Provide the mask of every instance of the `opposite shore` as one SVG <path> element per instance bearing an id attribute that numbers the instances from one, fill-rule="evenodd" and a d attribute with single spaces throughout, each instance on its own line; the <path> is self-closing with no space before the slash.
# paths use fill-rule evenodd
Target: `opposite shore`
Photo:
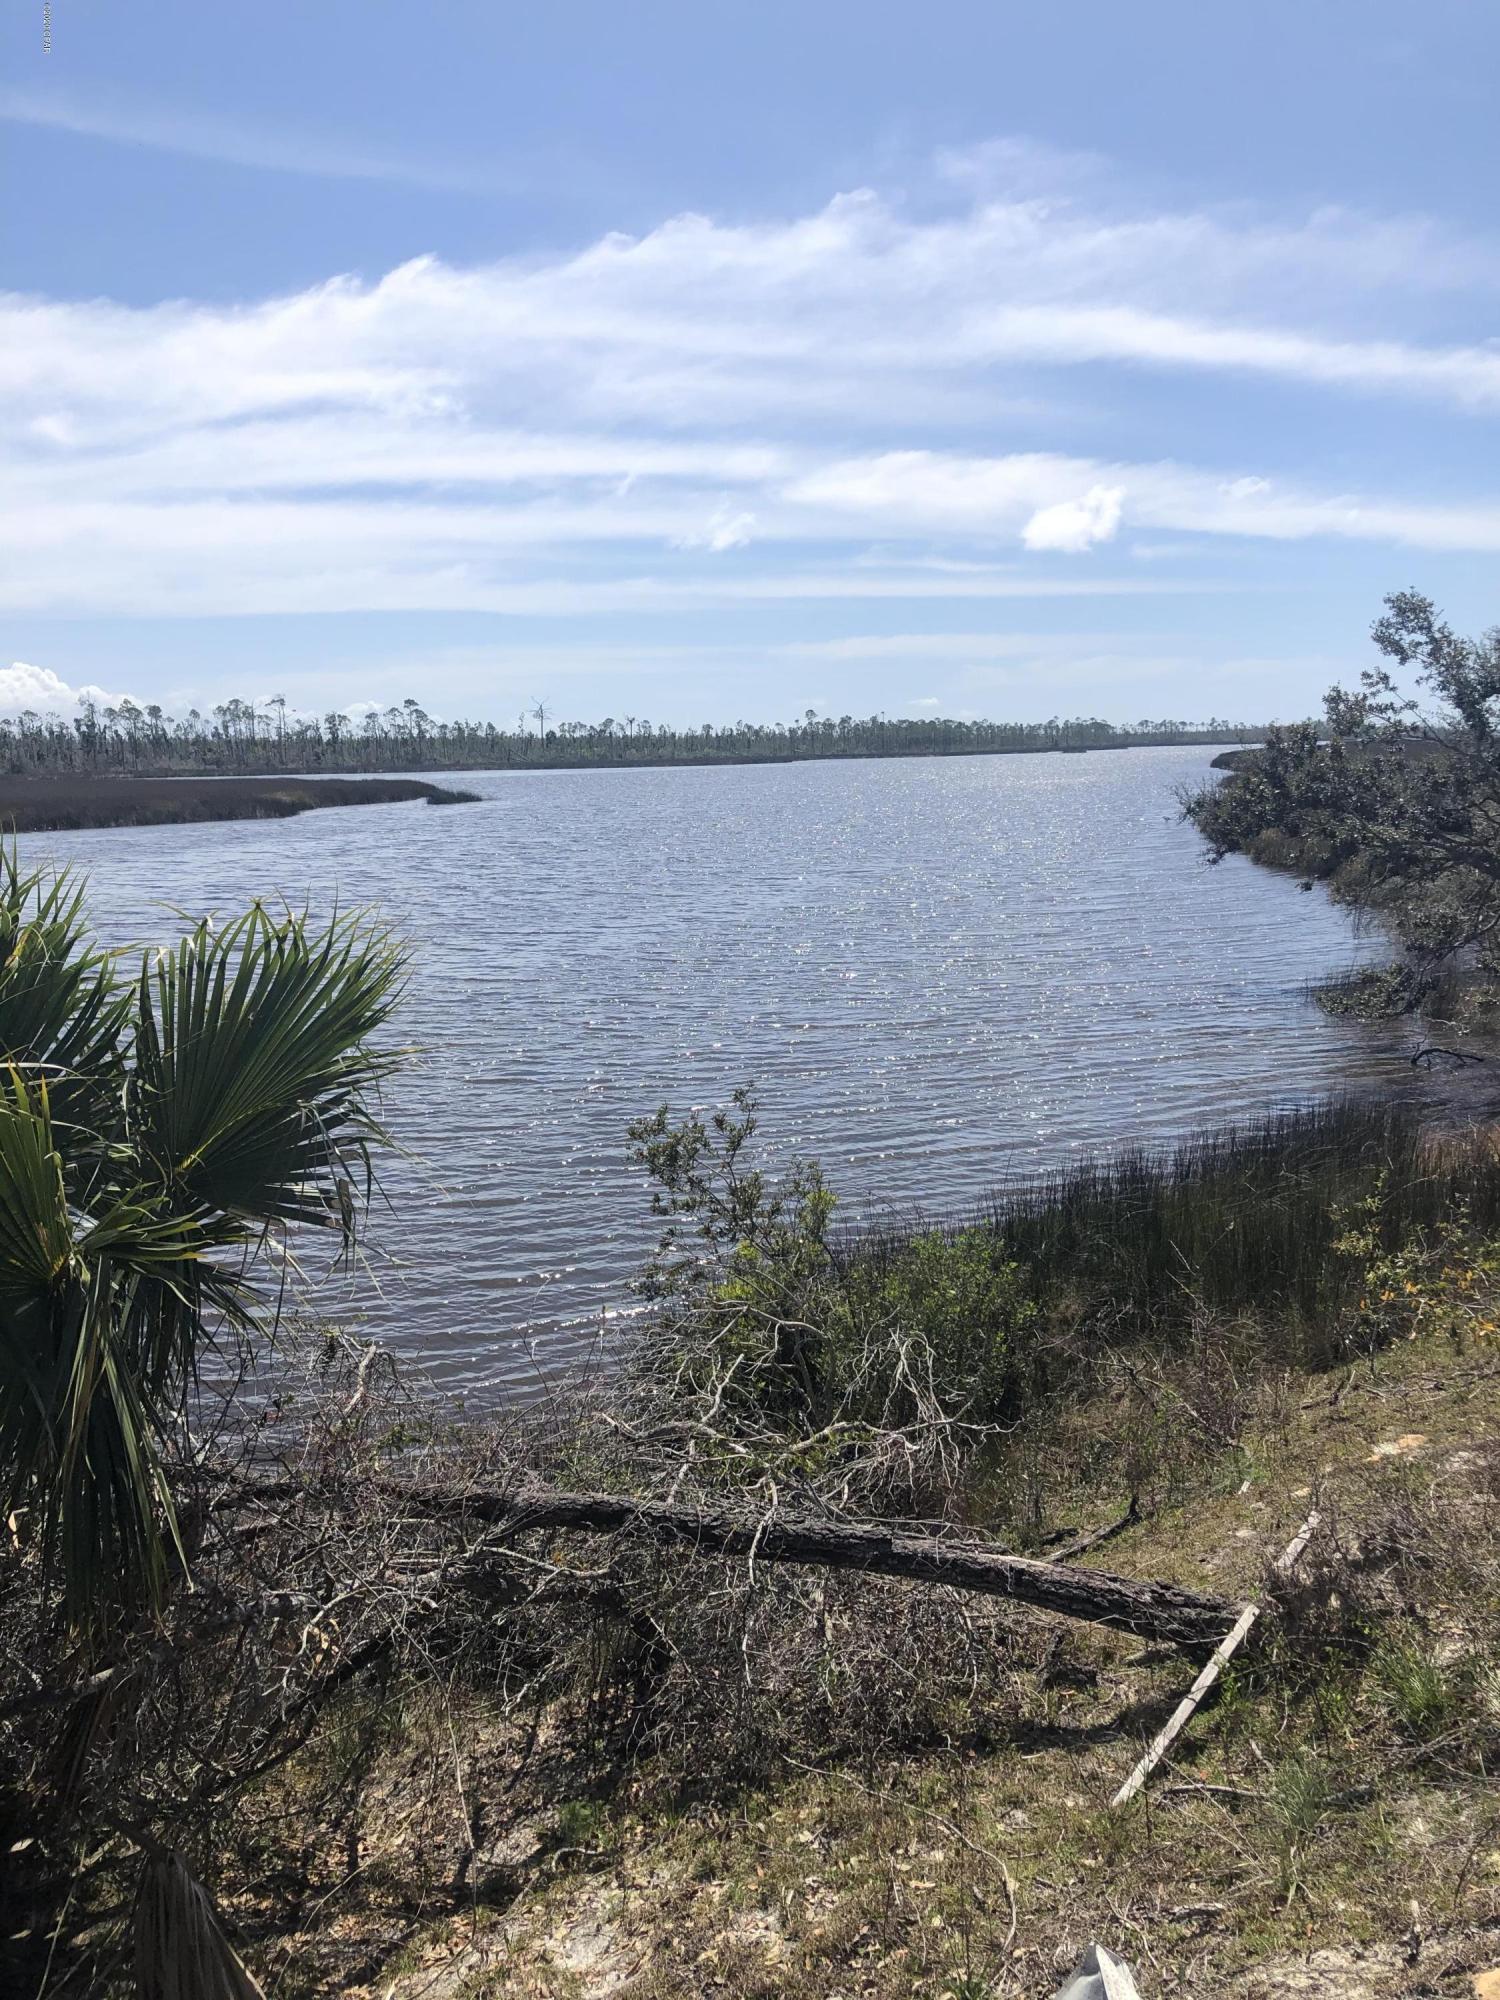
<path id="1" fill-rule="evenodd" d="M 678 728 L 632 717 L 595 723 L 555 720 L 541 703 L 531 713 L 538 726 L 507 729 L 490 722 L 434 719 L 413 700 L 354 720 L 343 712 L 290 717 L 279 700 L 257 704 L 232 698 L 205 716 L 195 710 L 178 720 L 157 707 L 85 705 L 73 720 L 27 712 L 16 718 L 0 717 L 0 767 L 17 774 L 242 775 L 358 775 L 420 771 L 611 768 L 669 765 L 750 764 L 849 759 L 1070 752 L 1115 748 L 1216 746 L 1261 742 L 1265 725 L 1214 717 L 1199 723 L 1159 718 L 1118 725 L 1095 718 L 1053 718 L 1032 724 L 968 718 L 819 717 L 811 711 L 789 724 L 734 723 Z"/>
<path id="2" fill-rule="evenodd" d="M 0 778 L 0 828 L 15 833 L 288 817 L 319 808 L 382 804 L 422 800 L 435 806 L 471 802 L 475 795 L 408 778 L 156 777 L 72 773 L 31 777 L 8 774 Z"/>
<path id="3" fill-rule="evenodd" d="M 95 766 L 8 772 L 0 776 L 0 829 L 14 833 L 288 817 L 313 809 L 424 800 L 433 805 L 473 803 L 478 795 L 422 779 L 378 776 L 363 772 L 321 776 L 275 768 L 249 775 L 229 762 L 221 768 L 127 770 Z M 546 756 L 464 767 L 475 772 L 614 771 L 627 769 L 778 765 L 791 763 L 1081 753 L 1087 750 L 1198 746 L 1188 741 L 1146 742 L 1121 738 L 1107 742 L 945 748 L 932 745 L 882 751 L 829 749 L 774 753 L 654 755 L 647 750 L 625 757 Z M 1214 768 L 1232 768 L 1231 761 L 1253 752 L 1231 751 L 1214 760 Z"/>

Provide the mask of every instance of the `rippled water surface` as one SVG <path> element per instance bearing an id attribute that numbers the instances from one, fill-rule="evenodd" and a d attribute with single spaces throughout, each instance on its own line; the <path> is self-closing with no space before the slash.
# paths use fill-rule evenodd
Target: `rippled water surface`
<path id="1" fill-rule="evenodd" d="M 1207 771 L 1209 750 L 1148 750 L 1087 754 L 619 772 L 463 775 L 483 803 L 438 811 L 421 804 L 320 811 L 290 820 L 29 836 L 23 848 L 78 859 L 91 873 L 96 921 L 112 940 L 160 940 L 176 928 L 175 912 L 229 911 L 272 891 L 319 906 L 379 903 L 418 947 L 401 1029 L 423 1056 L 387 1096 L 388 1119 L 415 1157 L 388 1164 L 368 1275 L 321 1285 L 321 1306 L 366 1312 L 372 1328 L 455 1385 L 510 1386 L 546 1363 L 586 1350 L 607 1316 L 630 1310 L 629 1278 L 651 1241 L 648 1192 L 627 1159 L 626 1122 L 658 1104 L 710 1107 L 753 1078 L 769 1150 L 815 1152 L 849 1210 L 953 1210 L 1005 1177 L 1128 1139 L 1162 1139 L 1316 1092 L 1410 1080 L 1399 1037 L 1323 1017 L 1303 999 L 1304 983 L 1367 952 L 1325 898 L 1237 860 L 1209 869 L 1176 811 L 1175 789 Z"/>

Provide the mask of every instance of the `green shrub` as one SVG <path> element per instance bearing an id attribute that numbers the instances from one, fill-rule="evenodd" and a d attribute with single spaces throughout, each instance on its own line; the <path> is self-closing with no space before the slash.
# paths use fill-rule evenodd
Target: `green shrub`
<path id="1" fill-rule="evenodd" d="M 1015 1369 L 1038 1311 L 1022 1266 L 1007 1254 L 1006 1245 L 988 1229 L 974 1227 L 951 1233 L 933 1230 L 912 1238 L 883 1268 L 851 1271 L 847 1286 L 848 1312 L 863 1326 L 886 1315 L 896 1326 L 921 1334 L 931 1354 L 946 1398 L 984 1420 L 999 1414 L 1013 1386 Z"/>
<path id="2" fill-rule="evenodd" d="M 860 1429 L 1008 1423 L 1037 1398 L 1078 1388 L 1103 1350 L 1201 1351 L 1206 1325 L 1237 1326 L 1239 1338 L 1296 1365 L 1323 1366 L 1412 1332 L 1412 1301 L 1427 1302 L 1423 1329 L 1441 1325 L 1463 1341 L 1492 1337 L 1496 1255 L 1481 1248 L 1500 1227 L 1500 1147 L 1488 1134 L 1428 1136 L 1413 1113 L 1382 1103 L 1333 1102 L 1281 1112 L 1162 1149 L 1134 1148 L 1002 1190 L 978 1213 L 949 1227 L 834 1229 L 835 1197 L 812 1162 L 773 1182 L 750 1164 L 755 1100 L 743 1090 L 730 1110 L 673 1125 L 665 1109 L 631 1129 L 666 1230 L 642 1287 L 656 1305 L 637 1350 L 641 1366 L 672 1392 L 699 1396 L 714 1425 L 843 1453 Z"/>
<path id="3" fill-rule="evenodd" d="M 600 1802 L 581 1797 L 562 1802 L 556 1810 L 556 1834 L 559 1847 L 585 1850 L 601 1845 L 607 1822 L 605 1810 Z"/>

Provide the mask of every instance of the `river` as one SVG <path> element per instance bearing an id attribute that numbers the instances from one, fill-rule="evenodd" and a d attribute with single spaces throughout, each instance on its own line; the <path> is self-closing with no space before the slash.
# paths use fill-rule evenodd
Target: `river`
<path id="1" fill-rule="evenodd" d="M 387 1094 L 386 1117 L 410 1156 L 387 1160 L 360 1274 L 314 1274 L 313 1305 L 365 1325 L 453 1389 L 513 1391 L 628 1327 L 631 1276 L 652 1242 L 648 1189 L 628 1158 L 627 1121 L 654 1106 L 714 1107 L 741 1081 L 757 1086 L 767 1158 L 816 1154 L 849 1215 L 955 1212 L 1000 1181 L 1123 1141 L 1161 1140 L 1331 1090 L 1427 1089 L 1408 1064 L 1409 1032 L 1327 1019 L 1304 998 L 1307 981 L 1379 954 L 1323 896 L 1237 859 L 1211 869 L 1176 807 L 1177 788 L 1203 778 L 1214 752 L 1195 748 L 953 759 L 458 776 L 481 804 L 324 809 L 295 819 L 25 836 L 21 852 L 76 860 L 91 877 L 94 920 L 110 942 L 163 940 L 177 929 L 177 913 L 233 912 L 254 896 L 380 907 L 416 946 L 400 1032 L 421 1054 Z"/>

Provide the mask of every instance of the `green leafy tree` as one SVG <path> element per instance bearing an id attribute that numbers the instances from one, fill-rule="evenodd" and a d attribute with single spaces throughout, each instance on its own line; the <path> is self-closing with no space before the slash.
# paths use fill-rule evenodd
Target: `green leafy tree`
<path id="1" fill-rule="evenodd" d="M 1335 687 L 1326 698 L 1324 728 L 1308 723 L 1270 730 L 1264 747 L 1226 780 L 1189 798 L 1185 809 L 1207 839 L 1214 860 L 1236 851 L 1291 862 L 1312 875 L 1332 877 L 1341 896 L 1377 911 L 1408 953 L 1414 996 L 1439 965 L 1468 955 L 1492 973 L 1500 969 L 1500 629 L 1472 639 L 1455 634 L 1428 598 L 1411 591 L 1391 595 L 1371 635 L 1388 663 L 1365 669 L 1357 692 Z M 1395 669 L 1413 680 L 1416 692 L 1404 692 Z"/>
<path id="2" fill-rule="evenodd" d="M 69 877 L 22 871 L 13 850 L 0 861 L 0 1490 L 28 1548 L 45 1567 L 75 1624 L 97 1628 L 119 1612 L 161 1602 L 181 1552 L 170 1470 L 189 1443 L 191 1394 L 200 1363 L 215 1340 L 243 1340 L 265 1326 L 277 1289 L 263 1278 L 273 1236 L 290 1250 L 304 1230 L 327 1232 L 347 1254 L 370 1188 L 372 1149 L 385 1138 L 374 1112 L 377 1090 L 399 1055 L 373 1046 L 402 986 L 403 949 L 386 929 L 349 914 L 320 927 L 304 915 L 274 915 L 258 905 L 220 930 L 206 921 L 132 970 L 88 934 L 81 887 Z"/>

